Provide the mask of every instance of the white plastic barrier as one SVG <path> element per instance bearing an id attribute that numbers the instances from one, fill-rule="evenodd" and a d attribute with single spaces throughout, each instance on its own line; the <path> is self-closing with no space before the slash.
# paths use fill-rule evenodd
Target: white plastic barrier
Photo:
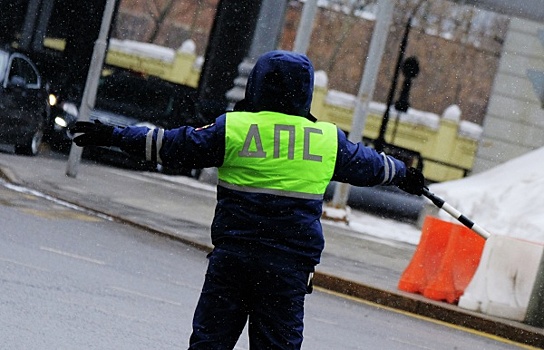
<path id="1" fill-rule="evenodd" d="M 504 236 L 491 235 L 486 241 L 480 262 L 474 276 L 459 301 L 458 306 L 467 309 L 484 313 L 490 315 L 520 321 L 524 320 L 527 312 L 527 308 L 534 284 L 543 251 L 544 246 L 541 244 Z"/>

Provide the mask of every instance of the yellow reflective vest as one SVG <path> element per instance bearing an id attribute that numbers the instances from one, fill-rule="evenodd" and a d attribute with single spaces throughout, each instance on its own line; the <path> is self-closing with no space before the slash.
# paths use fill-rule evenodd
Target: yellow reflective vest
<path id="1" fill-rule="evenodd" d="M 247 192 L 266 193 L 305 199 L 322 199 L 328 184 L 332 178 L 335 167 L 337 151 L 337 127 L 330 123 L 309 121 L 305 118 L 267 111 L 257 112 L 229 112 L 226 116 L 225 139 L 225 156 L 223 165 L 219 169 L 219 185 L 232 189 Z"/>

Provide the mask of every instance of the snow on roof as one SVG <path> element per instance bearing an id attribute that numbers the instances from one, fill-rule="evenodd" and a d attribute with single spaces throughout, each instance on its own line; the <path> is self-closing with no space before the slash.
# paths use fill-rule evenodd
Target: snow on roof
<path id="1" fill-rule="evenodd" d="M 121 40 L 112 38 L 109 42 L 110 47 L 122 52 L 130 54 L 134 54 L 140 56 L 152 58 L 170 62 L 174 60 L 175 54 L 175 50 L 167 47 L 160 46 L 155 44 L 140 42 L 129 40 Z"/>
<path id="2" fill-rule="evenodd" d="M 326 98 L 326 103 L 334 105 L 340 107 L 349 109 L 353 109 L 355 106 L 355 101 L 356 97 L 353 95 L 345 92 L 329 89 Z"/>
<path id="3" fill-rule="evenodd" d="M 198 56 L 195 60 L 193 64 L 193 67 L 196 69 L 201 69 L 203 65 L 204 61 L 204 57 L 200 56 Z"/>
<path id="4" fill-rule="evenodd" d="M 173 62 L 176 52 L 176 50 L 166 47 L 150 43 L 141 42 L 130 40 L 123 40 L 111 38 L 109 44 L 111 48 L 128 54 L 133 54 L 139 56 L 157 59 L 168 62 Z M 177 51 L 179 52 L 193 54 L 196 52 L 196 43 L 190 39 L 183 42 Z"/>
<path id="5" fill-rule="evenodd" d="M 400 113 L 400 120 L 404 122 L 425 126 L 435 130 L 439 129 L 440 121 L 440 117 L 436 114 L 409 108 L 408 113 Z M 329 90 L 326 99 L 326 103 L 337 106 L 349 109 L 353 109 L 355 105 L 356 98 L 357 97 L 351 94 L 335 90 Z M 372 101 L 369 104 L 369 112 L 375 114 L 383 114 L 386 108 L 385 104 Z M 399 115 L 392 106 L 390 110 L 390 120 L 395 120 Z"/>
<path id="6" fill-rule="evenodd" d="M 476 140 L 480 139 L 483 132 L 483 129 L 481 125 L 468 121 L 459 121 L 459 127 L 458 134 L 461 136 L 469 138 Z"/>
<path id="7" fill-rule="evenodd" d="M 178 52 L 186 53 L 190 54 L 194 54 L 196 51 L 196 44 L 193 40 L 189 39 L 185 41 L 184 41 L 178 50 Z"/>
<path id="8" fill-rule="evenodd" d="M 328 76 L 326 72 L 322 70 L 319 70 L 315 72 L 314 77 L 314 86 L 321 87 L 327 87 L 328 85 Z"/>
<path id="9" fill-rule="evenodd" d="M 450 105 L 450 106 L 446 108 L 442 114 L 442 117 L 447 120 L 448 120 L 459 123 L 461 115 L 461 111 L 458 105 Z"/>
<path id="10" fill-rule="evenodd" d="M 411 108 L 410 107 L 406 113 L 400 113 L 400 121 L 418 125 L 422 125 L 434 130 L 437 130 L 440 126 L 440 116 L 434 113 L 422 111 Z M 394 115 L 391 119 L 393 120 L 397 118 L 398 114 L 393 112 L 396 110 L 393 107 L 391 110 Z"/>
<path id="11" fill-rule="evenodd" d="M 458 180 L 431 185 L 430 190 L 478 224 L 493 234 L 502 235 L 524 239 L 536 242 L 544 242 L 544 166 L 542 162 L 544 158 L 544 147 L 516 158 L 486 171 Z M 441 210 L 439 218 L 456 222 L 457 221 Z"/>

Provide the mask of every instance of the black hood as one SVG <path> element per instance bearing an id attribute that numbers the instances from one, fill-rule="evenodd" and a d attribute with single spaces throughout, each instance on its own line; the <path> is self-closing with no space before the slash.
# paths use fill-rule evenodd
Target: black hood
<path id="1" fill-rule="evenodd" d="M 265 110 L 306 117 L 310 117 L 310 107 L 313 95 L 314 77 L 314 69 L 309 59 L 304 55 L 287 51 L 275 50 L 262 55 L 257 61 L 248 78 L 244 100 L 240 105 L 244 110 L 257 112 Z"/>

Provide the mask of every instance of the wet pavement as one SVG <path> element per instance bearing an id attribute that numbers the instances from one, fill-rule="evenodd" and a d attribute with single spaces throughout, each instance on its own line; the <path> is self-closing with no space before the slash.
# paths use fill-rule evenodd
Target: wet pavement
<path id="1" fill-rule="evenodd" d="M 46 152 L 38 157 L 20 157 L 7 152 L 0 153 L 0 178 L 7 183 L 27 188 L 56 200 L 62 201 L 97 214 L 109 216 L 116 220 L 138 226 L 152 233 L 167 236 L 194 246 L 204 251 L 212 250 L 209 226 L 213 217 L 215 202 L 214 186 L 190 178 L 121 169 L 83 160 L 79 165 L 76 178 L 66 176 L 67 156 Z M 544 348 L 544 330 L 518 322 L 469 311 L 447 303 L 434 301 L 415 294 L 398 291 L 397 285 L 401 275 L 409 263 L 416 248 L 412 245 L 379 239 L 334 223 L 323 222 L 326 245 L 321 264 L 317 266 L 314 282 L 316 286 L 352 296 L 389 307 L 402 310 L 498 336 L 527 345 Z"/>

